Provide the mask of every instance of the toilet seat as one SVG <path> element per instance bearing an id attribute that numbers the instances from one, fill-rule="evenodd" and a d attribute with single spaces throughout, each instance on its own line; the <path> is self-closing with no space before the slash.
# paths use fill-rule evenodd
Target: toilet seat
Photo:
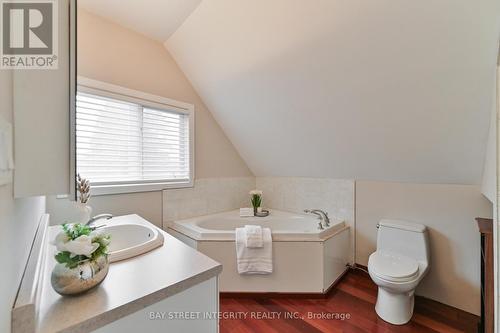
<path id="1" fill-rule="evenodd" d="M 370 271 L 382 279 L 394 282 L 404 282 L 412 280 L 418 275 L 419 267 L 418 262 L 412 258 L 388 251 L 376 251 L 369 257 L 368 267 Z"/>

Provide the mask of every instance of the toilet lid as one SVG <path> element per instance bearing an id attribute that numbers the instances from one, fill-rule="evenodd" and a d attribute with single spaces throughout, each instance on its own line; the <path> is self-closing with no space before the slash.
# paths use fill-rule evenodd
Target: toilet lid
<path id="1" fill-rule="evenodd" d="M 395 281 L 408 280 L 414 277 L 418 272 L 418 265 L 417 261 L 409 257 L 386 251 L 377 251 L 370 256 L 369 261 L 369 269 L 374 273 L 382 278 Z"/>

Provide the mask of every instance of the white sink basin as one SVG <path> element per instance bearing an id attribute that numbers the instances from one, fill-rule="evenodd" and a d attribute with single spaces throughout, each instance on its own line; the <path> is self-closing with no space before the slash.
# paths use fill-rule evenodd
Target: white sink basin
<path id="1" fill-rule="evenodd" d="M 154 227 L 141 224 L 126 223 L 120 224 L 113 224 L 111 223 L 102 228 L 103 231 L 111 235 L 111 240 L 108 251 L 109 251 L 109 262 L 114 262 L 126 259 L 143 254 L 163 245 L 164 239 L 162 234 Z"/>

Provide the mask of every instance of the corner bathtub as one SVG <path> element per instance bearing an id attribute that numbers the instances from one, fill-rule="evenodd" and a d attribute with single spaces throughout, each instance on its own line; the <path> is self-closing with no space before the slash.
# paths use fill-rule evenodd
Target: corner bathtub
<path id="1" fill-rule="evenodd" d="M 167 231 L 180 240 L 222 264 L 224 269 L 219 278 L 219 291 L 224 292 L 253 293 L 295 293 L 322 294 L 327 292 L 346 270 L 346 265 L 351 258 L 349 227 L 341 220 L 331 218 L 330 227 L 322 230 L 318 229 L 318 219 L 314 216 L 305 215 L 273 210 L 268 217 L 239 217 L 238 210 L 187 219 L 175 221 L 168 226 Z M 255 224 L 270 228 L 272 232 L 273 246 L 273 273 L 268 275 L 241 275 L 237 273 L 236 263 L 235 236 L 235 228 L 243 226 L 247 224 Z"/>
<path id="2" fill-rule="evenodd" d="M 239 217 L 239 211 L 233 211 L 204 216 L 184 220 L 176 221 L 169 227 L 197 241 L 234 241 L 235 237 L 235 229 L 247 225 L 259 225 L 263 227 L 267 227 L 271 228 L 273 241 L 319 241 L 324 240 L 332 236 L 346 227 L 344 221 L 331 218 L 330 226 L 322 230 L 318 229 L 319 220 L 315 216 L 296 214 L 274 210 L 272 210 L 270 215 L 266 217 Z"/>

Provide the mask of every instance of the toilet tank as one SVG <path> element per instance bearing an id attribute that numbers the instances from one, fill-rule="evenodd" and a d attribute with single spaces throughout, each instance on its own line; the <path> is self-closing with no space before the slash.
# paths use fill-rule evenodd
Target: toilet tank
<path id="1" fill-rule="evenodd" d="M 378 225 L 377 242 L 377 250 L 386 250 L 401 254 L 417 260 L 429 260 L 429 254 L 428 233 L 425 225 L 406 222 L 398 220 L 389 220 L 385 219 L 380 221 Z"/>

